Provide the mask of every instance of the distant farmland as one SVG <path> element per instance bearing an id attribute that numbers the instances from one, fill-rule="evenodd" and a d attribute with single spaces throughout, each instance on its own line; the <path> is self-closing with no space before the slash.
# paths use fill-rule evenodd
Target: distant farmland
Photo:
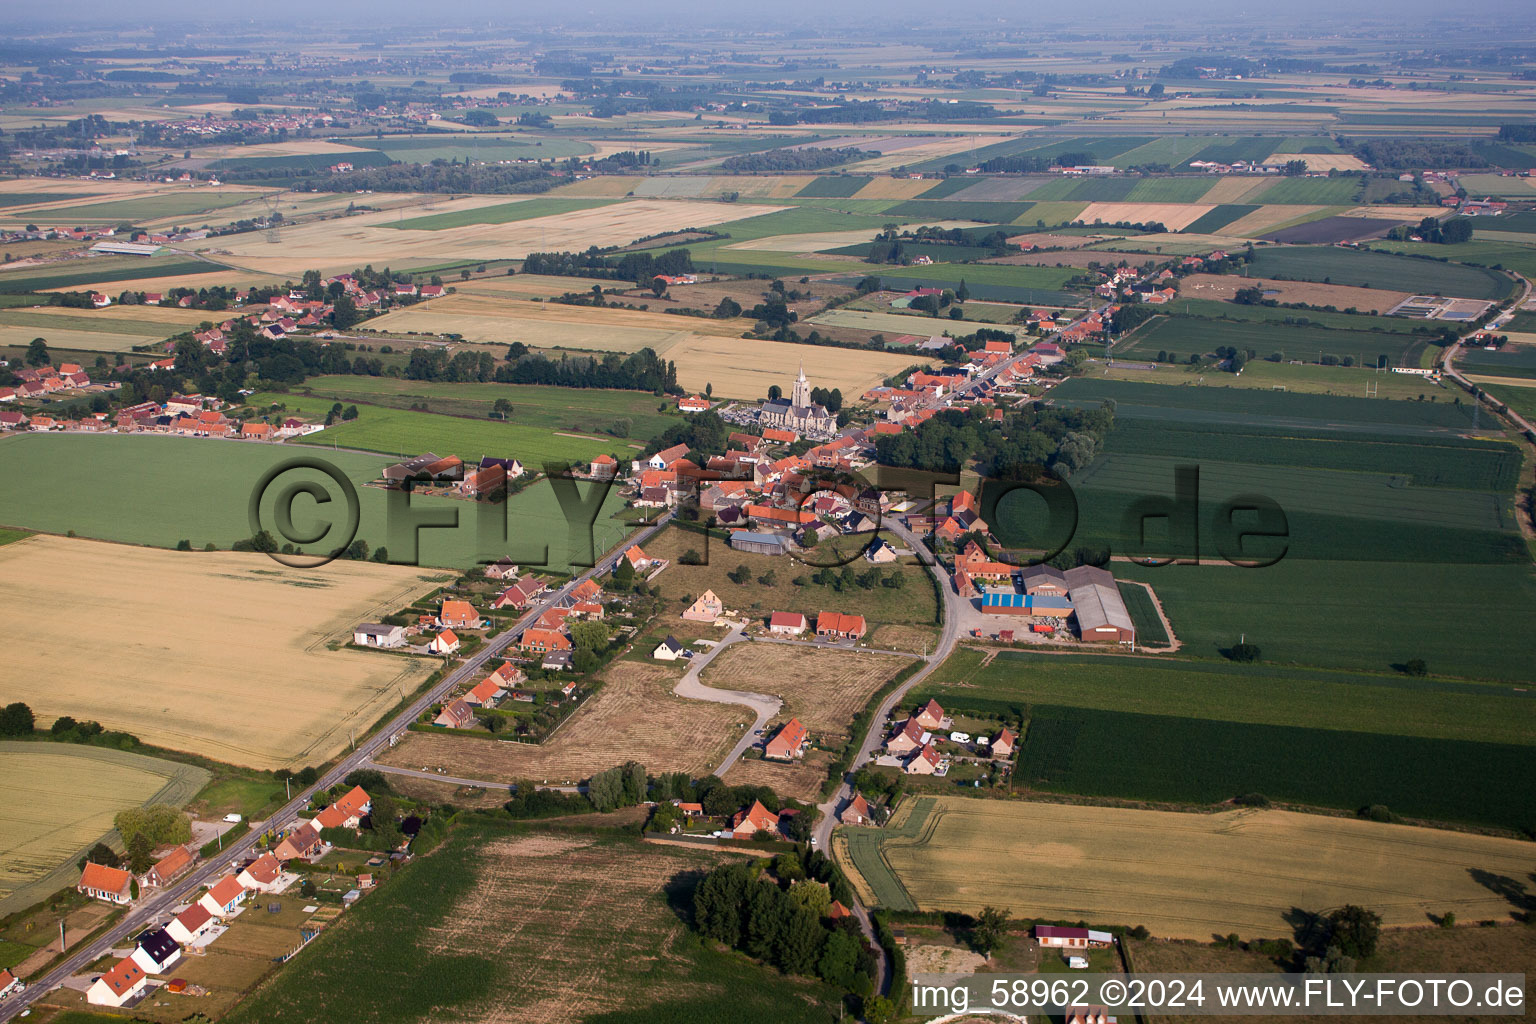
<path id="1" fill-rule="evenodd" d="M 1246 268 L 1250 276 L 1322 282 L 1362 287 L 1375 287 L 1476 299 L 1498 300 L 1509 293 L 1511 282 L 1506 276 L 1490 269 L 1384 253 L 1328 247 L 1297 247 L 1261 248 Z"/>

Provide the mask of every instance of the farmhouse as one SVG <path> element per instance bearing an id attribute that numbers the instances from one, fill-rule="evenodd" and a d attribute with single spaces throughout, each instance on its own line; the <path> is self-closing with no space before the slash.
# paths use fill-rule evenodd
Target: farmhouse
<path id="1" fill-rule="evenodd" d="M 384 648 L 395 648 L 405 645 L 405 627 L 376 623 L 363 623 L 354 628 L 354 645 Z"/>
<path id="2" fill-rule="evenodd" d="M 481 623 L 481 616 L 469 602 L 461 600 L 443 600 L 436 622 L 437 625 L 445 629 L 476 629 Z"/>
<path id="3" fill-rule="evenodd" d="M 657 660 L 674 661 L 683 655 L 685 648 L 675 637 L 669 635 L 653 650 L 652 657 Z"/>
<path id="4" fill-rule="evenodd" d="M 555 630 L 533 627 L 523 633 L 518 643 L 519 649 L 532 653 L 545 653 L 553 651 L 567 651 L 571 649 L 571 641 L 563 634 Z"/>
<path id="5" fill-rule="evenodd" d="M 233 915 L 236 909 L 247 899 L 249 892 L 233 875 L 225 875 L 210 887 L 198 901 L 210 914 L 221 918 Z"/>
<path id="6" fill-rule="evenodd" d="M 731 832 L 734 838 L 747 838 L 760 831 L 776 833 L 779 827 L 779 816 L 767 810 L 760 801 L 756 801 L 746 810 L 738 812 L 733 819 Z"/>
<path id="7" fill-rule="evenodd" d="M 840 824 L 857 826 L 871 823 L 871 813 L 867 800 L 859 793 L 855 791 L 852 798 L 839 814 L 839 820 Z"/>
<path id="8" fill-rule="evenodd" d="M 269 853 L 265 853 L 244 867 L 235 878 L 246 889 L 267 893 L 278 891 L 281 887 L 282 864 Z"/>
<path id="9" fill-rule="evenodd" d="M 142 886 L 158 888 L 164 887 L 192 866 L 193 860 L 190 851 L 183 845 L 177 845 L 167 854 L 154 864 L 142 879 Z"/>
<path id="10" fill-rule="evenodd" d="M 320 853 L 324 845 L 318 829 L 310 823 L 306 822 L 295 829 L 285 836 L 273 851 L 275 856 L 281 860 L 309 859 Z"/>
<path id="11" fill-rule="evenodd" d="M 455 699 L 444 706 L 441 712 L 433 721 L 434 725 L 451 729 L 469 728 L 476 723 L 471 709 L 463 699 Z"/>
<path id="12" fill-rule="evenodd" d="M 462 481 L 457 484 L 455 490 L 461 496 L 475 498 L 499 494 L 505 490 L 508 475 L 506 470 L 500 465 L 493 465 L 468 472 Z"/>
<path id="13" fill-rule="evenodd" d="M 859 640 L 865 635 L 867 627 L 863 616 L 836 612 L 821 612 L 817 614 L 816 631 L 817 638 L 846 639 Z"/>
<path id="14" fill-rule="evenodd" d="M 323 810 L 314 820 L 317 828 L 335 828 L 339 827 L 354 829 L 360 827 L 362 817 L 371 810 L 371 797 L 359 786 L 354 786 L 351 790 Z"/>
<path id="15" fill-rule="evenodd" d="M 724 611 L 723 602 L 712 590 L 706 590 L 680 615 L 684 620 L 702 622 L 713 622 L 722 616 Z"/>
<path id="16" fill-rule="evenodd" d="M 807 627 L 806 617 L 800 613 L 780 612 L 775 612 L 770 616 L 769 625 L 770 632 L 779 635 L 797 636 L 802 634 Z"/>
<path id="17" fill-rule="evenodd" d="M 132 877 L 130 872 L 94 863 L 87 863 L 77 884 L 77 891 L 91 898 L 119 904 L 126 904 L 131 901 Z"/>
<path id="18" fill-rule="evenodd" d="M 800 758 L 810 743 L 808 729 L 796 718 L 790 718 L 765 745 L 764 757 L 768 759 L 791 761 Z"/>
<path id="19" fill-rule="evenodd" d="M 182 954 L 178 942 L 163 928 L 155 928 L 144 932 L 138 937 L 136 946 L 129 956 L 146 974 L 162 974 L 165 968 L 179 960 Z"/>
<path id="20" fill-rule="evenodd" d="M 701 396 L 684 396 L 678 400 L 678 409 L 685 413 L 701 412 L 708 411 L 711 405 L 710 399 Z"/>
<path id="21" fill-rule="evenodd" d="M 85 993 L 89 1004 L 119 1008 L 125 1006 L 145 991 L 147 984 L 147 974 L 131 957 L 125 957 L 110 970 L 98 978 Z"/>
<path id="22" fill-rule="evenodd" d="M 170 936 L 182 945 L 191 945 L 204 935 L 216 924 L 217 920 L 208 910 L 199 903 L 195 903 L 174 918 L 165 929 Z"/>

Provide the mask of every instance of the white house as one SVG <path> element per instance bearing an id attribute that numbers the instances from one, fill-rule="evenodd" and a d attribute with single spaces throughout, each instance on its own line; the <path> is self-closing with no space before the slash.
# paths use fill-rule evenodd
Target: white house
<path id="1" fill-rule="evenodd" d="M 280 862 L 268 852 L 244 867 L 236 877 L 236 881 L 245 889 L 268 893 L 278 891 L 282 886 L 282 870 Z"/>
<path id="2" fill-rule="evenodd" d="M 233 914 L 235 910 L 249 896 L 249 892 L 233 875 L 226 875 L 213 885 L 199 900 L 199 904 L 214 916 L 222 918 Z"/>
<path id="3" fill-rule="evenodd" d="M 429 652 L 435 654 L 450 654 L 455 653 L 459 650 L 461 643 L 458 637 L 450 630 L 444 629 L 433 637 L 428 646 Z"/>
<path id="4" fill-rule="evenodd" d="M 125 957 L 110 970 L 95 980 L 86 993 L 87 1003 L 117 1008 L 123 1006 L 144 991 L 147 985 L 147 973 L 130 957 Z"/>
<path id="5" fill-rule="evenodd" d="M 201 903 L 194 903 L 170 922 L 164 930 L 181 945 L 190 945 L 207 933 L 218 921 Z"/>
<path id="6" fill-rule="evenodd" d="M 683 655 L 685 648 L 675 637 L 668 635 L 653 651 L 652 657 L 657 660 L 674 661 Z"/>

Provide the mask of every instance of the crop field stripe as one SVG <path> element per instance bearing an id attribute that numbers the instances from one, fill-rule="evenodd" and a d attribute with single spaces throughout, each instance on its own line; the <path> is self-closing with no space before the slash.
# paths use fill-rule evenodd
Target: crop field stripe
<path id="1" fill-rule="evenodd" d="M 1333 283 L 1364 287 L 1375 286 L 1428 294 L 1442 294 L 1466 298 L 1497 300 L 1507 295 L 1512 285 L 1506 276 L 1488 269 L 1392 254 L 1326 247 L 1261 248 L 1247 268 L 1252 276 Z"/>
<path id="2" fill-rule="evenodd" d="M 47 269 L 0 273 L 0 292 L 20 292 L 67 288 L 106 280 L 121 281 L 213 272 L 222 269 L 218 265 L 199 260 L 157 260 L 151 259 L 135 266 L 115 266 L 110 269 L 67 271 Z M 86 261 L 82 266 L 90 266 L 90 261 Z"/>
<path id="3" fill-rule="evenodd" d="M 1219 205 L 1185 227 L 1183 231 L 1193 234 L 1218 234 L 1220 229 L 1253 212 L 1258 209 L 1258 205 L 1225 204 Z"/>
<path id="4" fill-rule="evenodd" d="M 500 224 L 551 216 L 614 205 L 622 200 L 594 198 L 535 198 L 521 201 L 448 213 L 418 217 L 383 225 L 403 230 L 438 230 L 463 227 L 478 224 Z"/>
<path id="5" fill-rule="evenodd" d="M 869 178 L 845 175 L 841 176 L 820 176 L 799 190 L 795 195 L 799 197 L 840 198 L 849 198 L 853 196 L 868 183 Z"/>

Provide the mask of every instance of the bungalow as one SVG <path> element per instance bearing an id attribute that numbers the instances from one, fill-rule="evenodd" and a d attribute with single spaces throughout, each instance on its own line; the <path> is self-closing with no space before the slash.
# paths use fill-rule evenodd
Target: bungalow
<path id="1" fill-rule="evenodd" d="M 1076 949 L 1085 949 L 1094 944 L 1110 944 L 1113 940 L 1111 933 L 1091 930 L 1085 928 L 1036 925 L 1034 929 L 1036 939 L 1041 947 Z"/>
<path id="2" fill-rule="evenodd" d="M 623 556 L 628 562 L 633 570 L 638 573 L 646 573 L 656 566 L 660 560 L 651 558 L 636 544 L 623 551 Z"/>
<path id="3" fill-rule="evenodd" d="M 575 616 L 595 621 L 601 620 L 604 616 L 604 609 L 602 605 L 594 602 L 580 602 L 571 606 L 570 613 Z"/>
<path id="4" fill-rule="evenodd" d="M 456 653 L 460 648 L 461 642 L 457 636 L 450 630 L 445 629 L 434 636 L 427 646 L 429 653 L 446 655 Z"/>
<path id="5" fill-rule="evenodd" d="M 948 720 L 941 706 L 937 704 L 936 700 L 930 700 L 911 717 L 924 729 L 937 730 L 947 727 Z"/>
<path id="6" fill-rule="evenodd" d="M 96 863 L 87 863 L 77 884 L 77 891 L 91 898 L 119 904 L 126 904 L 130 902 L 133 879 L 130 872 Z"/>
<path id="7" fill-rule="evenodd" d="M 21 412 L 9 411 L 0 412 L 0 429 L 20 429 L 26 427 L 29 422 L 29 418 Z"/>
<path id="8" fill-rule="evenodd" d="M 855 791 L 852 798 L 839 814 L 839 822 L 844 825 L 863 825 L 871 823 L 872 817 L 867 800 L 859 793 Z"/>
<path id="9" fill-rule="evenodd" d="M 281 886 L 282 865 L 271 853 L 265 853 L 241 869 L 236 879 L 243 888 L 266 893 L 277 892 Z"/>
<path id="10" fill-rule="evenodd" d="M 317 828 L 332 828 L 339 827 L 355 829 L 360 827 L 362 817 L 368 814 L 371 809 L 371 797 L 361 786 L 354 786 L 351 790 L 335 801 L 319 814 L 314 821 Z"/>
<path id="11" fill-rule="evenodd" d="M 221 918 L 232 915 L 239 906 L 247 899 L 249 892 L 233 875 L 225 875 L 212 885 L 198 901 L 209 913 Z"/>
<path id="12" fill-rule="evenodd" d="M 675 637 L 668 635 L 653 651 L 652 655 L 653 659 L 669 661 L 674 661 L 683 655 L 685 648 Z"/>
<path id="13" fill-rule="evenodd" d="M 129 1003 L 146 990 L 148 974 L 130 957 L 124 957 L 111 970 L 97 978 L 86 992 L 87 1002 L 91 1004 L 119 1008 Z"/>
<path id="14" fill-rule="evenodd" d="M 467 601 L 452 599 L 443 600 L 436 621 L 437 625 L 446 629 L 472 629 L 480 626 L 482 619 L 480 613 Z"/>
<path id="15" fill-rule="evenodd" d="M 764 752 L 765 759 L 792 761 L 801 757 L 810 740 L 807 728 L 795 718 L 791 718 L 765 745 Z"/>
<path id="16" fill-rule="evenodd" d="M 518 581 L 498 595 L 492 603 L 493 610 L 509 606 L 519 611 L 525 610 L 534 597 L 546 590 L 544 583 L 531 577 L 527 577 Z"/>
<path id="17" fill-rule="evenodd" d="M 779 826 L 779 816 L 767 810 L 760 801 L 755 800 L 749 809 L 739 812 L 734 816 L 731 829 L 733 838 L 747 838 L 760 831 L 777 833 Z"/>
<path id="18" fill-rule="evenodd" d="M 195 903 L 167 923 L 165 931 L 181 945 L 190 945 L 205 934 L 216 922 L 216 918 L 200 904 Z"/>
<path id="19" fill-rule="evenodd" d="M 488 676 L 464 694 L 462 699 L 464 703 L 472 707 L 486 707 L 492 705 L 504 696 L 506 691 L 500 684 L 498 678 L 494 676 Z"/>
<path id="20" fill-rule="evenodd" d="M 590 475 L 593 479 L 602 480 L 612 480 L 618 473 L 618 462 L 612 455 L 602 454 L 590 462 Z"/>
<path id="21" fill-rule="evenodd" d="M 426 299 L 441 297 L 447 293 L 446 287 L 442 285 L 436 285 L 428 284 L 420 287 L 419 294 L 421 298 Z"/>
<path id="22" fill-rule="evenodd" d="M 991 756 L 995 758 L 1000 757 L 1008 758 L 1013 755 L 1018 736 L 1005 726 L 991 742 L 990 749 Z"/>
<path id="23" fill-rule="evenodd" d="M 833 612 L 819 612 L 817 618 L 816 633 L 819 638 L 859 640 L 865 635 L 867 628 L 864 616 Z"/>
<path id="24" fill-rule="evenodd" d="M 885 741 L 885 750 L 890 754 L 900 757 L 919 749 L 929 741 L 929 734 L 917 722 L 915 718 L 909 718 Z"/>
<path id="25" fill-rule="evenodd" d="M 306 822 L 290 832 L 279 843 L 273 852 L 276 857 L 283 861 L 299 859 L 309 859 L 320 853 L 324 845 L 318 829 L 311 823 Z"/>
<path id="26" fill-rule="evenodd" d="M 112 300 L 107 294 L 93 292 L 90 296 L 91 304 L 96 308 L 105 308 L 111 304 Z"/>
<path id="27" fill-rule="evenodd" d="M 434 725 L 451 729 L 469 728 L 475 725 L 475 720 L 470 706 L 462 699 L 455 699 L 444 706 L 441 712 L 433 721 Z"/>
<path id="28" fill-rule="evenodd" d="M 702 622 L 713 622 L 722 616 L 724 612 L 723 603 L 712 590 L 706 590 L 681 615 L 684 620 Z"/>
<path id="29" fill-rule="evenodd" d="M 488 564 L 484 570 L 484 574 L 488 579 L 501 580 L 515 580 L 520 567 L 508 558 L 504 557 L 495 562 Z"/>
<path id="30" fill-rule="evenodd" d="M 402 646 L 405 642 L 405 630 L 403 626 L 375 623 L 363 623 L 354 628 L 354 645 L 384 648 L 394 648 Z"/>
<path id="31" fill-rule="evenodd" d="M 806 617 L 800 613 L 775 612 L 770 616 L 769 629 L 772 634 L 798 636 L 802 634 L 807 627 Z"/>
<path id="32" fill-rule="evenodd" d="M 547 653 L 553 651 L 569 651 L 572 646 L 571 641 L 563 633 L 548 629 L 530 628 L 523 633 L 518 642 L 518 648 L 531 653 Z"/>
<path id="33" fill-rule="evenodd" d="M 147 974 L 163 974 L 166 968 L 181 958 L 181 951 L 178 942 L 163 927 L 146 930 L 138 937 L 136 945 L 129 957 Z"/>
<path id="34" fill-rule="evenodd" d="M 167 854 L 155 863 L 143 877 L 141 884 L 146 887 L 163 888 L 193 865 L 192 853 L 183 845 L 177 845 Z"/>
<path id="35" fill-rule="evenodd" d="M 684 396 L 678 400 L 679 410 L 685 413 L 703 412 L 709 410 L 712 404 L 709 399 L 702 396 Z"/>
<path id="36" fill-rule="evenodd" d="M 271 440 L 274 435 L 274 429 L 272 425 L 264 422 L 248 422 L 241 425 L 240 432 L 241 438 L 251 440 Z"/>
<path id="37" fill-rule="evenodd" d="M 918 750 L 904 765 L 903 771 L 908 774 L 935 775 L 942 775 L 947 768 L 947 764 L 931 741 Z"/>
<path id="38" fill-rule="evenodd" d="M 540 664 L 541 668 L 547 671 L 565 671 L 573 668 L 573 659 L 570 650 L 553 650 L 546 654 Z M 564 696 L 570 696 L 574 689 L 575 683 L 571 682 L 562 686 L 561 691 Z"/>

